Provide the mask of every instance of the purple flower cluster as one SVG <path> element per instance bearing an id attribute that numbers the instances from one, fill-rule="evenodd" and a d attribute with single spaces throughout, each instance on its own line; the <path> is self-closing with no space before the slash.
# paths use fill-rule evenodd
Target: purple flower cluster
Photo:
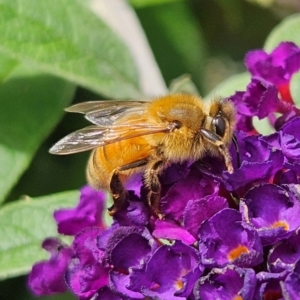
<path id="1" fill-rule="evenodd" d="M 161 209 L 165 216 L 164 220 L 157 219 L 147 206 L 141 181 L 131 181 L 128 186 L 129 192 L 128 206 L 114 214 L 112 226 L 107 227 L 100 221 L 103 210 L 104 194 L 87 187 L 82 188 L 79 206 L 71 210 L 61 210 L 54 213 L 59 233 L 74 236 L 72 246 L 65 245 L 57 239 L 47 238 L 42 245 L 50 254 L 50 259 L 34 264 L 29 279 L 29 286 L 36 295 L 43 295 L 71 291 L 81 300 L 159 299 L 163 300 L 200 299 L 233 299 L 237 300 L 266 299 L 300 299 L 300 129 L 300 119 L 289 89 L 290 79 L 300 68 L 300 50 L 294 43 L 286 42 L 280 44 L 270 55 L 260 50 L 247 53 L 246 64 L 252 75 L 252 79 L 245 92 L 238 92 L 230 98 L 236 104 L 238 121 L 236 136 L 239 147 L 239 156 L 233 145 L 231 149 L 235 171 L 232 175 L 223 169 L 223 164 L 215 158 L 204 157 L 205 164 L 199 162 L 170 166 L 161 177 L 162 189 Z M 274 133 L 268 136 L 256 135 L 252 121 L 253 116 L 261 118 L 268 117 L 274 126 Z M 281 113 L 280 118 L 274 113 Z"/>
<path id="2" fill-rule="evenodd" d="M 298 46 L 291 42 L 283 42 L 269 54 L 262 50 L 251 51 L 247 54 L 245 59 L 245 63 L 252 76 L 251 81 L 244 92 L 237 92 L 230 98 L 234 103 L 238 112 L 237 129 L 249 133 L 257 133 L 252 124 L 252 118 L 255 116 L 260 119 L 268 117 L 271 124 L 279 131 L 281 125 L 296 115 L 300 115 L 299 109 L 295 107 L 290 90 L 290 81 L 294 73 L 298 72 L 300 67 L 300 51 Z M 280 113 L 283 115 L 279 118 L 276 118 L 275 113 Z"/>

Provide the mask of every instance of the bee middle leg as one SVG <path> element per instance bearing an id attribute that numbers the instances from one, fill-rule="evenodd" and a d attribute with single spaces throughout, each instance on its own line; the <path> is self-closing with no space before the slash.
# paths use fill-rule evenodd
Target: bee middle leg
<path id="1" fill-rule="evenodd" d="M 148 203 L 149 205 L 152 209 L 155 215 L 162 219 L 164 218 L 164 216 L 161 212 L 159 207 L 160 203 L 161 186 L 158 175 L 162 172 L 164 166 L 164 162 L 160 160 L 154 163 L 148 170 L 145 174 L 145 180 L 146 184 L 149 189 L 148 198 Z"/>

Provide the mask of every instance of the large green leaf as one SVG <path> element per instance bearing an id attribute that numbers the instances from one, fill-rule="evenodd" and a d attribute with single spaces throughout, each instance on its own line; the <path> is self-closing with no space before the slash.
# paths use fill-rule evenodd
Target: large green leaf
<path id="1" fill-rule="evenodd" d="M 134 98 L 141 96 L 136 72 L 133 61 L 126 48 L 114 32 L 89 9 L 86 1 L 62 0 L 58 1 L 46 0 L 0 0 L 0 52 L 7 54 L 16 59 L 30 63 L 49 73 L 57 75 L 109 97 Z"/>
<path id="2" fill-rule="evenodd" d="M 180 2 L 169 5 L 159 6 L 156 12 L 157 19 L 159 22 L 161 28 L 165 31 L 170 42 L 177 51 L 186 67 L 190 71 L 194 77 L 193 81 L 202 81 L 203 77 L 201 72 L 203 68 L 206 57 L 206 43 L 203 32 L 202 32 L 200 27 L 189 8 L 185 2 Z"/>
<path id="3" fill-rule="evenodd" d="M 295 43 L 299 46 L 300 46 L 300 14 L 295 14 L 284 19 L 279 25 L 274 28 L 268 37 L 265 43 L 264 48 L 267 52 L 271 52 L 280 42 L 285 41 L 291 41 Z"/>
<path id="4" fill-rule="evenodd" d="M 67 82 L 54 76 L 36 71 L 30 67 L 21 66 L 9 59 L 5 60 L 3 55 L 0 60 L 6 65 L 5 70 L 0 68 L 0 78 L 3 82 L 0 86 L 0 163 L 0 202 L 3 201 L 8 193 L 18 180 L 20 176 L 28 166 L 39 145 L 62 116 L 64 107 L 68 106 L 73 96 L 75 88 L 73 84 Z"/>
<path id="5" fill-rule="evenodd" d="M 47 237 L 54 237 L 58 236 L 56 225 L 52 216 L 54 210 L 61 208 L 70 207 L 74 206 L 78 200 L 80 194 L 76 191 L 71 191 L 33 199 L 30 198 L 13 202 L 4 206 L 0 210 L 0 279 L 6 278 L 28 273 L 34 263 L 48 257 L 46 251 L 41 248 L 42 241 Z"/>
<path id="6" fill-rule="evenodd" d="M 207 56 L 207 46 L 202 29 L 195 18 L 186 1 L 177 1 L 173 3 L 165 3 L 164 5 L 150 6 L 146 8 L 137 10 L 139 16 L 144 27 L 159 65 L 163 71 L 163 74 L 167 84 L 176 77 L 182 74 L 190 74 L 194 82 L 201 87 L 203 79 L 203 71 Z"/>

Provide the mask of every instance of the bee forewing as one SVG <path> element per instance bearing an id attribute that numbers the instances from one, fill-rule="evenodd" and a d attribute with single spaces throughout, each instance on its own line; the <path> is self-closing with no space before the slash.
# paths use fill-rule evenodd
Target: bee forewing
<path id="1" fill-rule="evenodd" d="M 92 125 L 79 130 L 72 133 L 68 135 L 55 144 L 49 151 L 52 154 L 60 154 L 58 155 L 71 154 L 81 152 L 93 149 L 100 146 L 104 145 L 103 137 L 105 133 L 108 129 L 106 128 L 102 128 L 98 126 L 94 126 Z"/>
<path id="2" fill-rule="evenodd" d="M 49 151 L 51 153 L 60 155 L 71 154 L 85 151 L 123 140 L 130 139 L 136 137 L 153 134 L 155 133 L 166 132 L 170 130 L 169 126 L 166 124 L 138 123 L 136 124 L 118 124 L 111 126 L 94 126 L 96 125 L 89 126 L 74 132 L 68 135 L 62 139 L 52 147 Z"/>
<path id="3" fill-rule="evenodd" d="M 112 125 L 117 122 L 121 118 L 126 116 L 128 120 L 129 119 L 131 118 L 129 117 L 134 115 L 134 119 L 138 122 L 139 120 L 139 116 L 142 116 L 145 112 L 145 106 L 140 105 L 136 107 L 135 107 L 113 106 L 105 109 L 93 111 L 86 114 L 85 118 L 94 124 L 102 126 L 107 126 Z"/>
<path id="4" fill-rule="evenodd" d="M 85 114 L 85 118 L 95 125 L 105 126 L 109 126 L 115 123 L 119 119 L 125 116 L 134 115 L 142 115 L 146 109 L 146 105 L 147 101 L 128 101 L 113 100 L 109 101 L 91 101 L 77 104 L 66 109 L 66 111 L 70 112 L 74 112 L 81 113 Z"/>
<path id="5" fill-rule="evenodd" d="M 76 104 L 65 109 L 65 111 L 70 112 L 86 114 L 90 112 L 93 112 L 109 108 L 110 107 L 115 106 L 126 107 L 130 107 L 143 104 L 143 103 L 147 103 L 149 101 L 137 101 L 131 100 L 133 101 L 117 100 L 105 100 L 101 101 L 89 101 Z"/>

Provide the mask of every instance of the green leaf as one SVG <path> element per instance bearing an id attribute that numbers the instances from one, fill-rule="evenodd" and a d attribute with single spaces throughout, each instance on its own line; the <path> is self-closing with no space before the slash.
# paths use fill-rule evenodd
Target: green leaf
<path id="1" fill-rule="evenodd" d="M 139 77 L 139 85 L 144 95 L 150 98 L 165 94 L 167 93 L 167 88 L 150 46 L 143 28 L 140 23 L 140 21 L 133 9 L 126 1 L 106 1 L 90 0 L 90 8 L 110 26 L 111 26 L 118 35 L 121 38 L 132 55 Z"/>
<path id="2" fill-rule="evenodd" d="M 169 83 L 175 76 L 183 74 L 190 74 L 195 83 L 200 86 L 203 80 L 203 71 L 207 55 L 207 47 L 204 35 L 187 2 L 185 1 L 178 1 L 173 3 L 166 3 L 163 5 L 151 6 L 137 11 L 139 15 L 148 37 L 159 65 L 163 73 L 166 82 Z"/>
<path id="3" fill-rule="evenodd" d="M 268 37 L 265 43 L 264 48 L 267 52 L 271 52 L 280 42 L 285 41 L 291 41 L 295 43 L 299 46 L 300 46 L 300 14 L 296 14 L 286 18 L 278 25 L 274 28 Z"/>
<path id="4" fill-rule="evenodd" d="M 245 91 L 246 87 L 250 81 L 250 77 L 249 73 L 244 72 L 246 73 L 243 73 L 232 76 L 228 79 L 224 81 L 214 88 L 205 98 L 205 100 L 209 100 L 216 96 L 220 95 L 223 97 L 228 97 L 232 95 L 237 91 Z"/>
<path id="5" fill-rule="evenodd" d="M 294 75 L 293 76 L 291 80 L 290 87 L 291 85 L 291 94 L 294 101 L 295 102 L 297 107 L 300 108 L 300 72 L 299 72 Z"/>
<path id="6" fill-rule="evenodd" d="M 159 5 L 173 2 L 182 1 L 184 0 L 129 0 L 129 3 L 133 6 L 137 8 L 140 8 L 153 5 Z"/>
<path id="7" fill-rule="evenodd" d="M 206 43 L 201 29 L 186 3 L 184 2 L 180 2 L 170 5 L 162 6 L 158 8 L 156 13 L 160 23 L 161 28 L 165 31 L 170 42 L 181 57 L 188 71 L 189 70 L 193 76 L 195 81 L 201 81 L 202 79 L 201 73 L 206 57 Z"/>
<path id="8" fill-rule="evenodd" d="M 169 88 L 169 92 L 172 94 L 180 93 L 196 95 L 200 95 L 200 94 L 196 86 L 192 80 L 191 81 L 191 76 L 185 74 L 181 76 L 172 80 Z"/>
<path id="9" fill-rule="evenodd" d="M 268 135 L 275 132 L 274 127 L 272 127 L 268 119 L 268 118 L 261 119 L 261 120 L 254 116 L 253 121 L 253 125 L 257 131 L 259 133 L 263 135 Z"/>
<path id="10" fill-rule="evenodd" d="M 75 89 L 74 85 L 66 82 L 56 77 L 36 71 L 31 67 L 20 66 L 15 62 L 2 56 L 0 60 L 6 67 L 0 71 L 0 75 L 3 81 L 0 87 L 0 166 L 0 202 L 3 201 L 11 189 L 16 183 L 21 175 L 28 166 L 34 154 L 45 137 L 59 120 L 63 114 L 63 108 L 69 104 L 73 96 Z"/>
<path id="11" fill-rule="evenodd" d="M 33 198 L 29 198 L 11 203 L 4 206 L 0 209 L 0 279 L 3 279 L 28 273 L 35 262 L 48 258 L 47 252 L 41 248 L 42 241 L 47 237 L 54 237 L 58 236 L 56 225 L 52 216 L 54 211 L 61 208 L 72 207 L 78 202 L 79 196 L 78 191 L 70 191 L 32 199 Z"/>
<path id="12" fill-rule="evenodd" d="M 88 8 L 86 1 L 63 0 L 58 1 L 46 0 L 0 0 L 0 52 L 4 53 L 23 62 L 28 62 L 47 72 L 64 78 L 94 91 L 110 97 L 129 98 L 141 97 L 137 75 L 132 58 L 124 45 L 113 31 Z"/>

